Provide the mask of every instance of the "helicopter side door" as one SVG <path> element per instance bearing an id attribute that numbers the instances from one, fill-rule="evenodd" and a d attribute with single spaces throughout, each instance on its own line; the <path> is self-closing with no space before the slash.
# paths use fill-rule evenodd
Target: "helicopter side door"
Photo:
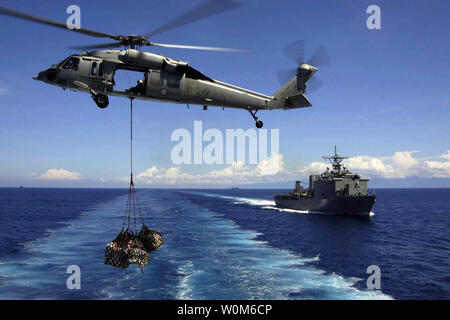
<path id="1" fill-rule="evenodd" d="M 162 84 L 161 78 L 161 74 L 160 70 L 154 70 L 150 69 L 147 74 L 147 76 L 146 95 L 152 97 L 160 97 L 161 95 L 161 88 L 162 90 L 161 82 Z"/>
<path id="2" fill-rule="evenodd" d="M 151 97 L 163 98 L 167 99 L 180 100 L 182 91 L 182 86 L 183 74 L 175 72 L 170 72 L 163 70 L 152 70 L 154 69 L 148 71 L 147 75 L 147 79 L 146 94 Z"/>
<path id="3" fill-rule="evenodd" d="M 80 75 L 86 79 L 85 81 L 81 80 L 83 82 L 87 84 L 91 88 L 95 90 L 99 90 L 103 91 L 105 87 L 105 83 L 104 64 L 101 59 L 86 59 L 82 58 L 83 63 L 80 67 Z"/>

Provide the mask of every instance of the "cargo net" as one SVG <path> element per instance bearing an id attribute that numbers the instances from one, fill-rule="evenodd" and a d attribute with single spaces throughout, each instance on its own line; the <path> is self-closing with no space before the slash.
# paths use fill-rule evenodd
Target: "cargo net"
<path id="1" fill-rule="evenodd" d="M 130 97 L 131 140 L 131 173 L 128 197 L 121 231 L 114 240 L 108 243 L 105 250 L 105 259 L 104 263 L 115 267 L 126 268 L 131 264 L 136 264 L 142 268 L 149 264 L 149 257 L 148 253 L 157 249 L 163 244 L 162 235 L 158 231 L 149 229 L 145 224 L 142 212 L 137 196 L 133 180 L 133 155 L 132 134 L 133 130 L 132 121 L 132 100 Z M 136 212 L 139 215 L 142 225 L 141 229 L 138 234 L 137 223 L 137 219 Z"/>
<path id="2" fill-rule="evenodd" d="M 107 244 L 105 251 L 105 264 L 125 269 L 131 264 L 136 264 L 141 267 L 148 265 L 149 261 L 149 252 L 153 251 L 159 248 L 163 243 L 162 237 L 161 233 L 155 230 L 151 230 L 145 225 L 143 216 L 137 196 L 132 177 L 131 178 L 130 185 L 122 229 L 115 239 Z M 137 227 L 137 217 L 136 213 L 138 213 L 142 223 L 141 229 L 138 234 Z"/>

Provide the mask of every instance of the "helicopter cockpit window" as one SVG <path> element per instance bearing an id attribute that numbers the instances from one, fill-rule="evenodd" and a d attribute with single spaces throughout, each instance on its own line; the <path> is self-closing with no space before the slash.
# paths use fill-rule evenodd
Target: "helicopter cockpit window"
<path id="1" fill-rule="evenodd" d="M 65 69 L 77 70 L 78 69 L 79 59 L 80 58 L 72 57 L 70 59 L 65 62 L 62 68 Z"/>
<path id="2" fill-rule="evenodd" d="M 59 67 L 60 67 L 68 60 L 66 59 L 63 60 L 56 65 Z"/>

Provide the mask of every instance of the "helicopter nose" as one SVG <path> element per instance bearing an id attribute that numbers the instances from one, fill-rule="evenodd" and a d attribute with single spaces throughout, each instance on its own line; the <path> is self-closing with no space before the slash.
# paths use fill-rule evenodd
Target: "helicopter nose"
<path id="1" fill-rule="evenodd" d="M 47 77 L 46 79 L 46 74 L 47 70 L 42 70 L 44 71 L 39 72 L 37 76 L 33 76 L 34 81 L 35 80 L 42 81 L 46 81 Z"/>
<path id="2" fill-rule="evenodd" d="M 33 78 L 34 80 L 43 81 L 44 77 L 45 77 L 44 72 L 45 71 L 40 71 L 42 72 L 39 72 L 37 76 L 33 76 Z"/>
<path id="3" fill-rule="evenodd" d="M 57 70 L 53 68 L 49 68 L 39 72 L 40 73 L 36 76 L 33 76 L 34 81 L 35 80 L 47 82 L 51 82 L 56 79 L 56 74 Z"/>

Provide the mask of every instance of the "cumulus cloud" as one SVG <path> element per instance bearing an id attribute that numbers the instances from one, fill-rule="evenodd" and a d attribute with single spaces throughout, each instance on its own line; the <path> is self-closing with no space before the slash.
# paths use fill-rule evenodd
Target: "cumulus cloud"
<path id="1" fill-rule="evenodd" d="M 433 178 L 450 178 L 450 149 L 447 153 L 437 157 L 439 161 L 421 161 L 413 156 L 419 151 L 409 151 L 395 152 L 394 155 L 385 157 L 374 157 L 366 155 L 351 157 L 343 161 L 343 164 L 349 167 L 352 171 L 371 176 L 386 178 L 405 178 L 410 177 Z M 307 166 L 301 167 L 296 171 L 300 173 L 321 173 L 331 165 L 320 162 L 313 162 Z"/>
<path id="2" fill-rule="evenodd" d="M 446 154 L 441 155 L 441 157 L 439 157 L 445 161 L 424 161 L 421 168 L 424 171 L 430 173 L 433 177 L 440 178 L 449 178 L 450 176 L 450 150 L 448 150 Z"/>
<path id="3" fill-rule="evenodd" d="M 159 186 L 163 185 L 176 186 L 215 185 L 213 186 L 261 183 L 268 183 L 292 181 L 299 178 L 305 178 L 311 174 L 323 173 L 330 164 L 325 162 L 314 162 L 294 170 L 286 170 L 282 154 L 272 154 L 270 158 L 264 160 L 253 166 L 245 165 L 241 162 L 235 162 L 222 169 L 196 174 L 184 172 L 182 167 L 160 168 L 153 166 L 135 176 L 135 181 L 143 184 Z M 425 159 L 415 158 L 417 151 L 407 151 L 395 152 L 392 156 L 376 157 L 365 155 L 357 156 L 344 160 L 343 164 L 352 170 L 366 177 L 391 178 L 401 179 L 411 177 L 434 178 L 450 178 L 450 149 L 446 154 L 436 157 Z M 124 182 L 129 182 L 129 177 L 124 177 L 117 180 Z"/>
<path id="4" fill-rule="evenodd" d="M 80 180 L 81 178 L 80 174 L 76 172 L 72 172 L 61 168 L 62 169 L 50 169 L 44 173 L 39 175 L 37 174 L 29 174 L 32 176 L 42 180 L 69 180 L 73 181 Z"/>
<path id="5" fill-rule="evenodd" d="M 251 166 L 246 166 L 241 162 L 234 162 L 223 169 L 219 170 L 213 170 L 207 173 L 193 174 L 182 172 L 181 167 L 173 167 L 166 169 L 162 168 L 158 168 L 154 166 L 138 174 L 134 179 L 140 182 L 147 184 L 191 185 L 196 184 L 227 184 L 250 183 L 273 181 L 279 179 L 284 171 L 283 155 L 273 153 L 270 158 L 260 161 L 257 165 Z M 119 180 L 126 182 L 130 179 L 126 177 Z"/>

